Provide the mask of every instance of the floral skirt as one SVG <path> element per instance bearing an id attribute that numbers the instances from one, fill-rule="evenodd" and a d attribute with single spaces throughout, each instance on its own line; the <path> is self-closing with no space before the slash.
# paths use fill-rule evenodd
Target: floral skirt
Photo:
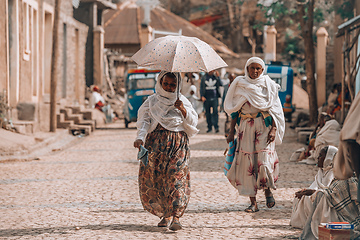
<path id="1" fill-rule="evenodd" d="M 141 201 L 144 209 L 161 218 L 173 216 L 182 217 L 190 199 L 190 176 L 189 161 L 190 153 L 188 135 L 184 132 L 175 132 L 167 130 L 159 124 L 154 131 L 148 134 L 145 143 L 145 148 L 149 150 L 149 161 L 146 167 L 142 162 L 140 162 L 139 177 L 139 189 Z"/>
<path id="2" fill-rule="evenodd" d="M 275 150 L 275 143 L 266 144 L 268 134 L 270 130 L 271 126 L 266 127 L 264 120 L 261 116 L 256 118 L 241 119 L 237 133 L 237 144 L 235 152 L 234 160 L 227 174 L 227 177 L 231 184 L 238 190 L 240 195 L 255 197 L 259 189 L 264 189 L 269 188 L 276 189 L 275 183 L 278 179 L 279 171 L 279 162 L 277 154 Z"/>

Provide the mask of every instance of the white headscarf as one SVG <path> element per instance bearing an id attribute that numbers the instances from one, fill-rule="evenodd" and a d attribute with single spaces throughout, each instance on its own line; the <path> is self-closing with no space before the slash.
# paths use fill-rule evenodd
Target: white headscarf
<path id="1" fill-rule="evenodd" d="M 265 68 L 265 64 L 261 58 L 253 57 L 246 62 L 245 69 L 245 76 L 240 76 L 236 78 L 230 86 L 224 102 L 224 109 L 229 114 L 240 110 L 245 102 L 247 101 L 254 107 L 262 111 L 268 111 L 275 122 L 277 128 L 275 140 L 275 144 L 281 144 L 285 129 L 285 121 L 282 106 L 278 94 L 280 86 L 268 76 L 262 73 L 258 78 L 254 79 L 250 78 L 247 68 L 251 63 L 257 63 L 261 65 L 264 70 Z"/>
<path id="2" fill-rule="evenodd" d="M 175 75 L 177 82 L 177 87 L 175 92 L 168 92 L 163 89 L 160 82 L 161 80 L 168 72 L 164 71 L 161 71 L 158 77 L 157 82 L 155 88 L 156 93 L 148 98 L 149 102 L 149 108 L 151 115 L 155 121 L 159 123 L 168 130 L 177 132 L 184 130 L 190 138 L 198 132 L 196 125 L 187 124 L 184 119 L 180 111 L 174 105 L 178 97 L 182 101 L 185 108 L 188 114 L 197 115 L 190 102 L 179 92 L 181 84 L 182 79 L 180 73 L 172 73 Z"/>
<path id="3" fill-rule="evenodd" d="M 314 190 L 320 189 L 324 189 L 328 187 L 334 178 L 333 167 L 333 160 L 338 150 L 338 148 L 334 146 L 329 145 L 328 148 L 323 164 L 323 168 L 318 170 L 318 172 L 316 176 L 315 175 L 315 180 L 313 184 L 309 187 L 312 189 L 316 189 Z"/>

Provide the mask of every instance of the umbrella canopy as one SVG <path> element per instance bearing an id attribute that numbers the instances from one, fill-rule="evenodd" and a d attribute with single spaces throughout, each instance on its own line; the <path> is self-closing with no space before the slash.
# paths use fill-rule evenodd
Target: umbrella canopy
<path id="1" fill-rule="evenodd" d="M 132 58 L 139 66 L 168 71 L 171 72 L 208 72 L 215 69 L 228 66 L 223 60 L 211 47 L 211 46 L 195 37 L 177 36 L 167 36 L 165 37 L 157 38 L 147 44 L 132 56 Z"/>

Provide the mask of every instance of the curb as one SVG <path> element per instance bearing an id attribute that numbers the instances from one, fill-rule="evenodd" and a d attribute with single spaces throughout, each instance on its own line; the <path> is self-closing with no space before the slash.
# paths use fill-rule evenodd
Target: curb
<path id="1" fill-rule="evenodd" d="M 78 136 L 74 136 L 68 133 L 68 130 L 58 132 L 53 135 L 34 145 L 29 147 L 28 149 L 9 153 L 8 154 L 0 155 L 0 163 L 6 162 L 23 161 L 40 160 L 40 156 L 51 154 L 61 151 L 79 142 L 82 138 Z"/>

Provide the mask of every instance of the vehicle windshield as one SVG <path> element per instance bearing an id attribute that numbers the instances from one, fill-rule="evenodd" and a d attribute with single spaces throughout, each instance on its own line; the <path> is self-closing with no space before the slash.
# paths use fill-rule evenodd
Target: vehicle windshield
<path id="1" fill-rule="evenodd" d="M 129 81 L 128 88 L 129 90 L 142 89 L 148 89 L 155 88 L 156 80 L 158 73 L 142 73 L 140 74 L 133 74 L 129 76 Z"/>

